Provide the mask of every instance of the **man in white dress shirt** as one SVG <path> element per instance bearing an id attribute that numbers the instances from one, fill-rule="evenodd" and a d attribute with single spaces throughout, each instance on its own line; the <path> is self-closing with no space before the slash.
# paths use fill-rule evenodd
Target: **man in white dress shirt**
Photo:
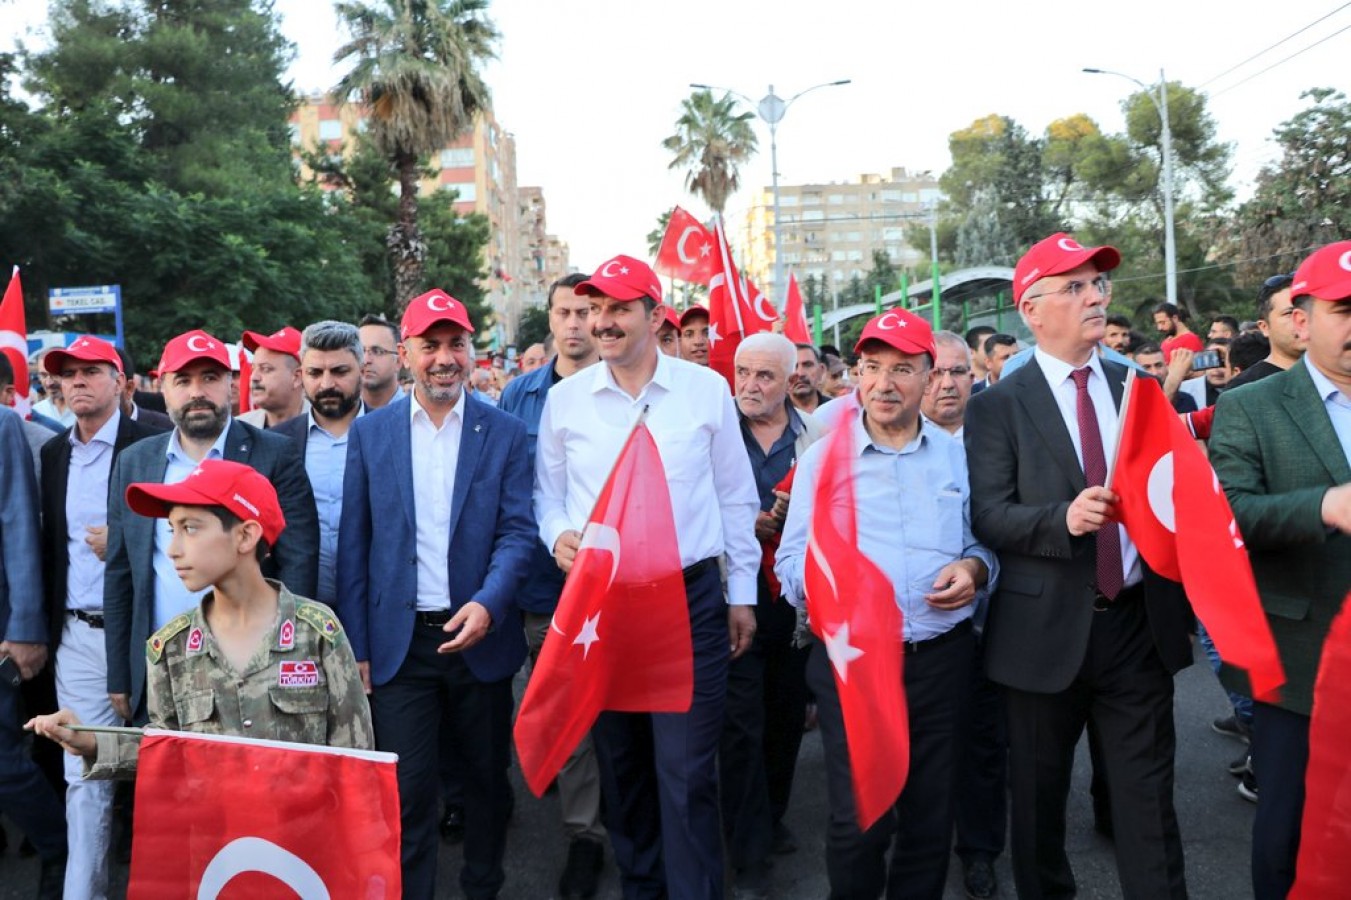
<path id="1" fill-rule="evenodd" d="M 755 628 L 756 575 L 761 554 L 753 532 L 759 500 L 734 405 L 725 380 L 710 369 L 659 353 L 657 334 L 665 319 L 660 283 L 647 264 L 622 254 L 608 261 L 575 290 L 594 298 L 588 319 L 603 363 L 553 386 L 543 411 L 537 444 L 535 506 L 542 539 L 564 571 L 571 569 L 588 516 L 629 432 L 644 409 L 669 482 L 673 515 L 688 599 L 694 659 L 694 692 L 690 711 L 682 714 L 602 713 L 593 730 L 607 810 L 607 825 L 627 897 L 721 897 L 724 879 L 716 765 L 729 661 L 749 647 Z M 727 584 L 725 595 L 718 560 L 726 556 Z"/>

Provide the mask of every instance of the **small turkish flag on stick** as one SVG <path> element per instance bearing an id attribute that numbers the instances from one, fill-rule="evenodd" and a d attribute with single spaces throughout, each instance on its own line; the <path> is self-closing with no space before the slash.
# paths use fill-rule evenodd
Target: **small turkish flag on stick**
<path id="1" fill-rule="evenodd" d="M 517 752 L 527 785 L 540 797 L 602 711 L 645 712 L 687 712 L 692 704 L 693 656 L 687 601 L 667 482 L 656 444 L 641 418 L 623 447 L 590 517 L 520 708 L 514 730 Z"/>
<path id="2" fill-rule="evenodd" d="M 799 285 L 794 274 L 790 272 L 788 284 L 785 314 L 784 336 L 796 344 L 812 343 L 812 338 L 805 314 L 805 308 Z"/>
<path id="3" fill-rule="evenodd" d="M 8 357 L 14 372 L 15 410 L 21 415 L 26 417 L 31 409 L 29 400 L 30 378 L 27 363 L 27 344 L 26 321 L 18 266 L 14 266 L 10 280 L 0 303 L 0 350 Z"/>
<path id="4" fill-rule="evenodd" d="M 847 416 L 831 433 L 815 487 L 804 575 L 807 610 L 813 632 L 821 639 L 834 669 L 849 751 L 851 779 L 860 829 L 865 831 L 895 803 L 905 785 L 910 764 L 908 718 L 903 679 L 903 621 L 892 584 L 878 567 L 858 549 L 852 460 L 853 431 Z"/>

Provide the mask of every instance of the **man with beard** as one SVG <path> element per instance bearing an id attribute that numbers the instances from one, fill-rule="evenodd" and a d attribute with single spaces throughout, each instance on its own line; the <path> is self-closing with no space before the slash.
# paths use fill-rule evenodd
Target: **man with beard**
<path id="1" fill-rule="evenodd" d="M 813 344 L 801 343 L 795 345 L 796 353 L 796 365 L 788 377 L 788 395 L 793 406 L 807 415 L 811 415 L 823 404 L 832 399 L 821 392 L 821 387 L 826 370 L 819 350 Z"/>
<path id="2" fill-rule="evenodd" d="M 202 330 L 194 330 L 176 337 L 167 344 L 157 369 L 174 431 L 137 442 L 118 456 L 113 468 L 109 497 L 123 497 L 129 484 L 140 482 L 180 483 L 205 459 L 225 459 L 250 465 L 274 483 L 288 525 L 262 566 L 265 575 L 281 580 L 296 596 L 314 596 L 317 573 L 318 528 L 313 494 L 295 443 L 229 417 L 230 369 L 226 344 Z M 121 502 L 109 504 L 103 604 L 108 668 L 108 690 L 113 707 L 122 718 L 144 723 L 145 647 L 148 637 L 176 616 L 194 609 L 204 592 L 188 592 L 167 553 L 172 535 L 166 522 L 129 514 Z"/>
<path id="3" fill-rule="evenodd" d="M 402 395 L 398 378 L 400 367 L 398 348 L 399 338 L 397 327 L 382 316 L 368 313 L 357 325 L 364 356 L 361 371 L 362 400 L 367 410 L 381 408 Z"/>
<path id="4" fill-rule="evenodd" d="M 326 320 L 309 325 L 302 334 L 300 368 L 309 412 L 281 423 L 273 430 L 294 440 L 300 450 L 315 498 L 319 527 L 319 556 L 318 587 L 312 598 L 331 606 L 336 602 L 336 558 L 349 428 L 354 420 L 365 412 L 361 397 L 361 368 L 364 358 L 358 329 L 348 323 Z"/>
<path id="5" fill-rule="evenodd" d="M 1200 337 L 1187 325 L 1188 313 L 1171 303 L 1163 302 L 1156 305 L 1153 310 L 1153 317 L 1156 329 L 1162 337 L 1161 345 L 1166 363 L 1170 360 L 1173 349 L 1187 349 L 1197 353 L 1205 348 Z"/>
<path id="6" fill-rule="evenodd" d="M 1127 316 L 1118 313 L 1107 315 L 1103 344 L 1110 349 L 1123 354 L 1127 353 L 1130 344 L 1132 328 L 1130 320 Z"/>

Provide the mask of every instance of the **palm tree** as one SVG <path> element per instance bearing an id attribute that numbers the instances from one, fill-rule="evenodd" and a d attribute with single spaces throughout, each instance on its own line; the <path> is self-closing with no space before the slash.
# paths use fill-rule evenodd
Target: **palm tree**
<path id="1" fill-rule="evenodd" d="M 730 93 L 716 100 L 711 91 L 703 88 L 682 101 L 682 112 L 676 123 L 677 131 L 662 142 L 663 147 L 674 153 L 669 169 L 687 169 L 686 187 L 691 193 L 701 196 L 715 213 L 721 215 L 728 199 L 739 187 L 738 168 L 757 151 L 757 139 L 750 123 L 754 116 L 750 111 L 736 113 L 737 102 Z"/>
<path id="2" fill-rule="evenodd" d="M 341 102 L 358 102 L 365 108 L 370 138 L 398 175 L 399 210 L 386 238 L 398 308 L 425 289 L 423 271 L 426 248 L 418 223 L 418 195 L 422 161 L 470 129 L 476 114 L 490 107 L 490 93 L 479 72 L 483 64 L 494 56 L 499 32 L 487 15 L 488 0 L 345 0 L 336 4 L 337 13 L 353 37 L 335 52 L 335 63 L 351 62 L 353 66 L 334 89 Z"/>

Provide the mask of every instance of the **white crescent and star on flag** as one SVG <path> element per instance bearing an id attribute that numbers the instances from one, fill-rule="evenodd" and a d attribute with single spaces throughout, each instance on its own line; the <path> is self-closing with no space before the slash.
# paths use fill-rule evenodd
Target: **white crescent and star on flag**
<path id="1" fill-rule="evenodd" d="M 454 310 L 454 302 L 447 296 L 443 294 L 435 294 L 427 299 L 427 306 L 429 310 L 440 312 L 448 312 Z M 444 305 L 438 305 L 438 301 L 444 301 Z"/>
<path id="2" fill-rule="evenodd" d="M 200 335 L 194 335 L 185 342 L 188 349 L 194 352 L 203 352 L 207 350 L 216 348 L 214 342 L 205 339 Z"/>
<path id="3" fill-rule="evenodd" d="M 696 258 L 688 255 L 686 249 L 686 242 L 693 235 L 698 233 L 701 229 L 698 225 L 690 225 L 683 230 L 676 244 L 677 255 L 681 262 L 687 264 L 694 264 L 698 262 Z M 701 257 L 708 255 L 710 248 L 706 241 L 698 250 Z"/>
<path id="4" fill-rule="evenodd" d="M 904 328 L 908 325 L 898 314 L 893 311 L 885 314 L 878 319 L 876 324 L 879 329 L 886 330 L 893 330 L 897 328 Z"/>
<path id="5" fill-rule="evenodd" d="M 1067 252 L 1077 252 L 1085 249 L 1077 242 L 1069 237 L 1058 239 L 1057 244 L 1059 248 Z"/>

